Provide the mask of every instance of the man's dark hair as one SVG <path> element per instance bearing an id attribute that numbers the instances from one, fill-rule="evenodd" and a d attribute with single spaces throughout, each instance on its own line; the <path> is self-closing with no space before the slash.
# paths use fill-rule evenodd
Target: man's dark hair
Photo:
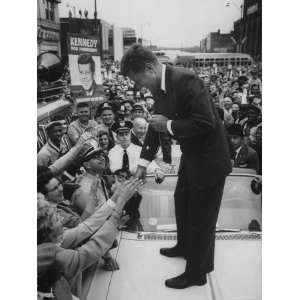
<path id="1" fill-rule="evenodd" d="M 89 104 L 85 102 L 81 102 L 77 104 L 77 109 L 80 108 L 86 107 L 90 108 Z"/>
<path id="2" fill-rule="evenodd" d="M 125 173 L 127 178 L 130 178 L 131 174 L 129 170 L 121 168 L 121 169 L 116 170 L 114 173 L 114 175 L 118 176 L 123 173 Z"/>
<path id="3" fill-rule="evenodd" d="M 129 72 L 137 73 L 144 72 L 145 70 L 146 63 L 151 63 L 149 64 L 157 65 L 158 64 L 158 60 L 154 53 L 148 49 L 139 44 L 133 44 L 127 51 L 124 55 L 122 59 L 120 64 L 121 66 L 121 74 L 125 76 L 128 76 Z"/>
<path id="4" fill-rule="evenodd" d="M 85 53 L 78 56 L 78 64 L 90 64 L 90 69 L 92 73 L 95 73 L 95 63 L 92 57 L 89 53 Z"/>
<path id="5" fill-rule="evenodd" d="M 47 190 L 46 186 L 53 177 L 54 177 L 51 171 L 48 167 L 42 166 L 38 166 L 37 169 L 37 192 L 42 194 L 45 195 L 47 194 Z"/>

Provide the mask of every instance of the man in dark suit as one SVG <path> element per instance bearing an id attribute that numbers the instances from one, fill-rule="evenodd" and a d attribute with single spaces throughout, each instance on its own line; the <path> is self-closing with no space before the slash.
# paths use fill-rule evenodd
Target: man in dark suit
<path id="1" fill-rule="evenodd" d="M 248 145 L 244 143 L 243 142 L 243 130 L 241 125 L 237 124 L 234 124 L 229 127 L 228 128 L 228 133 L 230 138 L 230 142 L 231 142 L 234 149 L 234 165 L 232 166 L 239 168 L 244 168 L 253 169 L 257 171 L 258 171 L 259 167 L 258 163 L 258 159 L 256 151 Z"/>
<path id="2" fill-rule="evenodd" d="M 172 248 L 164 248 L 160 250 L 161 254 L 169 257 L 184 256 L 186 260 L 186 268 L 184 273 L 176 277 L 166 280 L 166 286 L 180 289 L 195 285 L 206 285 L 206 274 L 214 270 L 214 259 L 215 229 L 226 176 L 232 171 L 225 130 L 205 87 L 203 81 L 193 73 L 181 68 L 176 68 L 160 64 L 154 54 L 140 45 L 133 45 L 125 54 L 121 62 L 121 72 L 135 82 L 138 87 L 145 86 L 150 90 L 155 100 L 154 111 L 142 149 L 138 168 L 135 175 L 140 178 L 144 178 L 147 164 L 152 161 L 158 148 L 161 132 L 169 132 L 179 142 L 182 154 L 178 176 L 178 180 L 174 196 L 175 200 L 175 212 L 177 227 L 177 245 Z"/>

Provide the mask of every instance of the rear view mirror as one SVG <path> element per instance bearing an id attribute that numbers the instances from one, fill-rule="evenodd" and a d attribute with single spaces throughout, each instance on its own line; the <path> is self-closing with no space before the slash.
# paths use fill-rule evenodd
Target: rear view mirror
<path id="1" fill-rule="evenodd" d="M 41 81 L 52 82 L 57 80 L 63 75 L 64 69 L 64 64 L 63 64 L 58 56 L 50 52 L 46 52 L 41 54 L 37 57 L 37 69 L 38 79 Z"/>

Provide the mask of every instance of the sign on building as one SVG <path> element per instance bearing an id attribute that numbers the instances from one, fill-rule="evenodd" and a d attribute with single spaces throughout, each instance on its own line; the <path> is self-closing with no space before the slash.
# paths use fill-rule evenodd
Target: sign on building
<path id="1" fill-rule="evenodd" d="M 82 35 L 70 34 L 68 36 L 68 54 L 69 66 L 71 81 L 71 92 L 72 96 L 76 101 L 76 103 L 83 102 L 90 102 L 92 108 L 94 108 L 104 101 L 104 90 L 102 84 L 100 49 L 100 40 L 98 37 Z"/>

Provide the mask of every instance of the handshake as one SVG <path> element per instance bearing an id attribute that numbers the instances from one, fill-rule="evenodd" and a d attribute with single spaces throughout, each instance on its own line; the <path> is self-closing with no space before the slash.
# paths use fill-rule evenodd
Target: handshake
<path id="1" fill-rule="evenodd" d="M 145 180 L 147 171 L 146 167 L 145 167 L 138 165 L 136 172 L 134 176 L 134 177 L 138 179 Z M 154 173 L 155 173 L 155 182 L 159 184 L 163 182 L 165 177 L 165 176 L 164 172 L 159 169 L 156 169 Z"/>

